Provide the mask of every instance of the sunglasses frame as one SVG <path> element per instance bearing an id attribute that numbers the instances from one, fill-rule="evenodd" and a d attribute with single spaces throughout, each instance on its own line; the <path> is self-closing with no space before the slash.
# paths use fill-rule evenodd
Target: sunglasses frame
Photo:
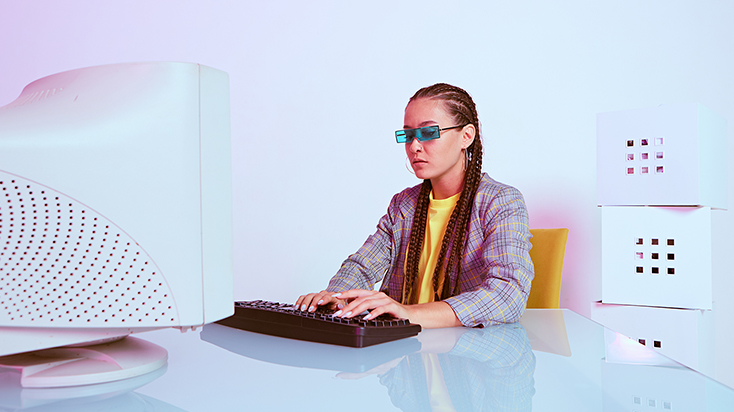
<path id="1" fill-rule="evenodd" d="M 454 126 L 450 127 L 442 128 L 441 129 L 439 125 L 427 126 L 419 128 L 397 130 L 395 133 L 397 143 L 405 143 L 407 144 L 412 143 L 413 139 L 416 138 L 420 141 L 425 141 L 432 140 L 440 138 L 440 132 L 442 131 L 465 127 L 468 123 L 467 124 Z M 423 137 L 422 130 L 429 130 L 429 129 L 437 132 L 435 137 Z M 413 132 L 410 138 L 408 136 L 408 132 Z"/>

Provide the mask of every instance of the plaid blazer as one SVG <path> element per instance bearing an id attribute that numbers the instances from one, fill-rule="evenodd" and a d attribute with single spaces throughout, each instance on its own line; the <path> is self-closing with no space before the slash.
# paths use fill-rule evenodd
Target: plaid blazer
<path id="1" fill-rule="evenodd" d="M 452 291 L 457 281 L 459 294 L 443 300 L 450 305 L 463 325 L 471 327 L 518 321 L 524 312 L 534 273 L 534 268 L 528 253 L 531 247 L 527 211 L 522 194 L 516 188 L 494 181 L 485 172 L 477 191 L 468 228 L 467 242 L 462 261 L 461 275 L 458 279 L 454 269 L 447 273 Z M 327 290 L 334 292 L 352 289 L 373 289 L 378 282 L 382 281 L 381 290 L 395 300 L 400 300 L 404 274 L 404 266 L 415 209 L 420 189 L 418 184 L 395 195 L 391 201 L 386 214 L 379 221 L 376 232 L 368 238 L 361 248 L 345 260 L 337 273 L 330 281 Z"/>

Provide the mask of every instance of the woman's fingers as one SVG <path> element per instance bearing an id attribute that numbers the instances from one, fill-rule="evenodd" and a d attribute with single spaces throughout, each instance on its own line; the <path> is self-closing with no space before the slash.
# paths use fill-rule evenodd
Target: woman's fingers
<path id="1" fill-rule="evenodd" d="M 379 292 L 371 290 L 356 289 L 352 289 L 343 292 L 335 293 L 331 296 L 347 301 L 350 301 L 358 298 L 372 295 Z"/>
<path id="2" fill-rule="evenodd" d="M 391 298 L 381 292 L 365 290 L 352 290 L 338 294 L 338 298 L 345 299 L 350 302 L 341 311 L 336 313 L 337 316 L 345 317 L 349 318 L 358 315 L 365 311 L 371 311 L 366 317 L 366 319 L 371 319 L 384 313 L 388 313 L 396 317 L 405 317 L 404 311 L 404 307 Z"/>
<path id="3" fill-rule="evenodd" d="M 306 294 L 308 295 L 303 295 L 299 296 L 294 305 L 298 308 L 300 308 L 300 305 L 304 304 L 306 301 L 309 305 L 310 303 L 311 298 L 310 295 L 312 294 Z"/>
<path id="4" fill-rule="evenodd" d="M 296 308 L 300 310 L 307 310 L 311 312 L 315 311 L 318 306 L 326 305 L 331 304 L 338 304 L 338 300 L 333 297 L 333 293 L 325 291 L 322 291 L 317 293 L 312 293 L 305 295 L 300 296 L 297 300 L 295 304 Z"/>
<path id="5" fill-rule="evenodd" d="M 314 301 L 318 301 L 320 299 L 314 299 L 318 296 L 320 296 L 320 293 L 308 293 L 310 294 L 303 295 L 298 298 L 295 304 L 296 308 L 300 310 L 304 310 L 310 306 L 311 306 Z"/>
<path id="6" fill-rule="evenodd" d="M 312 312 L 316 310 L 318 306 L 327 306 L 338 311 L 333 315 L 348 318 L 361 314 L 366 311 L 371 311 L 365 319 L 372 319 L 382 314 L 388 313 L 396 317 L 405 318 L 405 307 L 386 295 L 385 293 L 372 290 L 353 289 L 339 293 L 335 293 L 324 291 L 303 295 L 298 298 L 295 305 L 297 309 Z"/>

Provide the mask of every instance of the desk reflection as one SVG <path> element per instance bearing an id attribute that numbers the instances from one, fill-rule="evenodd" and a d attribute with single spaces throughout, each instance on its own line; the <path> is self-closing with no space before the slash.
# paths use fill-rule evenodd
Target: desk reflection
<path id="1" fill-rule="evenodd" d="M 0 370 L 0 412 L 20 411 L 29 412 L 87 412 L 110 411 L 145 411 L 168 412 L 185 412 L 184 410 L 149 396 L 134 392 L 135 390 L 157 379 L 166 373 L 167 366 L 154 371 L 137 377 L 106 383 L 56 388 L 25 388 L 20 385 L 20 377 L 17 372 L 5 369 Z"/>
<path id="2" fill-rule="evenodd" d="M 200 335 L 201 339 L 243 356 L 271 363 L 317 369 L 336 370 L 338 379 L 361 379 L 376 376 L 386 388 L 393 404 L 404 411 L 423 411 L 428 410 L 455 411 L 508 410 L 531 411 L 534 392 L 534 379 L 535 359 L 525 329 L 519 324 L 493 326 L 482 329 L 452 328 L 424 330 L 417 337 L 363 348 L 352 348 L 299 341 L 247 332 L 220 325 L 206 325 Z"/>
<path id="3" fill-rule="evenodd" d="M 495 411 L 507 410 L 528 411 L 532 410 L 532 398 L 535 393 L 533 375 L 535 367 L 535 357 L 532 351 L 524 328 L 518 324 L 492 326 L 482 329 L 450 328 L 423 331 L 419 336 L 422 346 L 419 352 L 405 356 L 393 367 L 378 374 L 381 383 L 386 386 L 392 403 L 403 411 L 482 411 L 486 410 Z"/>

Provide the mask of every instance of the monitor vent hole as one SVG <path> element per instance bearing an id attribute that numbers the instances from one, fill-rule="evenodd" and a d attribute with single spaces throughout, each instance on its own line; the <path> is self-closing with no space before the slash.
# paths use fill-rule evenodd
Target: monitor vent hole
<path id="1" fill-rule="evenodd" d="M 91 325 L 116 326 L 134 324 L 138 326 L 178 325 L 178 315 L 166 281 L 155 264 L 141 247 L 127 234 L 94 210 L 75 200 L 44 186 L 4 172 L 0 172 L 0 322 L 7 325 L 38 326 L 75 322 Z"/>

